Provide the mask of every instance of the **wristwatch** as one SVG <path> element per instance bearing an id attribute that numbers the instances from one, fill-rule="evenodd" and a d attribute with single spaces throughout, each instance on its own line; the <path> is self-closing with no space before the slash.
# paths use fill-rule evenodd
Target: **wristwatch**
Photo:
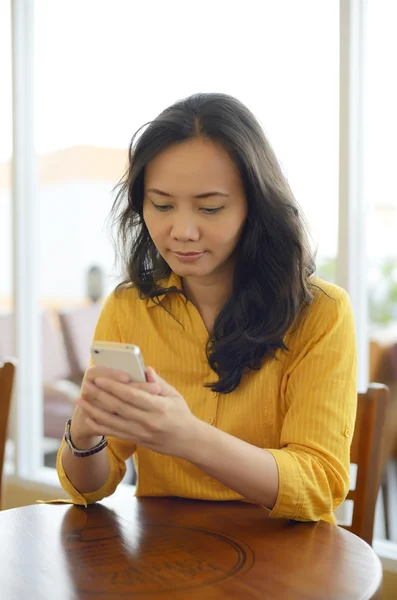
<path id="1" fill-rule="evenodd" d="M 96 445 L 89 449 L 83 450 L 76 448 L 73 443 L 71 437 L 70 433 L 71 423 L 71 418 L 66 422 L 64 437 L 65 441 L 73 456 L 84 458 L 90 456 L 99 452 L 105 448 L 108 443 L 106 438 L 104 435 L 102 438 Z"/>

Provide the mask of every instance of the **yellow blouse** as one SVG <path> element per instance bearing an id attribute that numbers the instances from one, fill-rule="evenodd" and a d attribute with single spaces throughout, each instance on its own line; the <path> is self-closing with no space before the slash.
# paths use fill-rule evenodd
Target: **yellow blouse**
<path id="1" fill-rule="evenodd" d="M 306 521 L 323 519 L 334 522 L 333 510 L 344 500 L 349 488 L 350 447 L 354 427 L 357 397 L 356 380 L 356 345 L 352 310 L 348 294 L 338 286 L 313 278 L 316 284 L 315 299 L 298 326 L 285 336 L 288 352 L 277 351 L 277 360 L 267 360 L 261 369 L 244 376 L 238 388 L 230 394 L 215 393 L 202 385 L 216 380 L 216 375 L 208 366 L 205 350 L 208 335 L 198 310 L 182 296 L 174 294 L 164 299 L 177 321 L 166 310 L 149 299 L 140 299 L 137 290 L 132 288 L 111 294 L 105 304 L 95 331 L 95 340 L 133 343 L 140 347 L 146 364 L 154 367 L 158 373 L 181 393 L 196 417 L 253 445 L 270 450 L 277 462 L 279 473 L 279 494 L 271 516 Z M 110 472 L 107 482 L 96 492 L 81 495 L 66 477 L 61 461 L 62 445 L 58 454 L 57 469 L 61 485 L 75 503 L 87 505 L 112 494 L 126 473 L 125 461 L 133 454 L 138 479 L 136 496 L 171 496 L 219 501 L 247 500 L 185 460 L 163 455 L 115 438 L 109 438 L 106 451 L 110 461 Z M 173 273 L 167 284 L 180 286 L 180 279 Z"/>

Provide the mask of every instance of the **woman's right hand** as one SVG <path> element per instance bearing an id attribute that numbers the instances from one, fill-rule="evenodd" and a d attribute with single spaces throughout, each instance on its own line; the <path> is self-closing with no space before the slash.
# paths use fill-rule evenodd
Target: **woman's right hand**
<path id="1" fill-rule="evenodd" d="M 86 423 L 87 413 L 80 407 L 76 405 L 72 418 L 70 433 L 73 444 L 76 448 L 83 450 L 91 448 L 97 444 L 102 438 L 93 432 L 89 424 Z M 123 383 L 128 383 L 132 386 L 139 389 L 143 389 L 148 392 L 154 394 L 160 393 L 161 389 L 157 383 L 135 383 L 131 381 L 128 375 L 120 371 L 109 369 L 104 367 L 92 366 L 87 369 L 84 376 L 82 387 L 82 396 L 84 399 L 84 384 L 87 380 L 90 384 L 95 384 L 95 378 L 100 377 L 111 379 Z"/>
<path id="2" fill-rule="evenodd" d="M 80 450 L 87 450 L 95 446 L 102 438 L 92 431 L 90 427 L 86 422 L 86 417 L 88 416 L 82 408 L 77 405 L 73 412 L 70 430 L 70 435 L 73 445 Z"/>

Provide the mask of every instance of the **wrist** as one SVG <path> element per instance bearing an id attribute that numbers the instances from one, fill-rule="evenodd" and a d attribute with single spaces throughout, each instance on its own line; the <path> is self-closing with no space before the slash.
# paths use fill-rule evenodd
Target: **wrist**
<path id="1" fill-rule="evenodd" d="M 95 446 L 102 440 L 102 436 L 84 437 L 81 438 L 77 437 L 73 437 L 71 434 L 71 439 L 73 444 L 77 450 L 89 450 Z"/>
<path id="2" fill-rule="evenodd" d="M 100 442 L 103 436 L 89 436 L 79 435 L 78 432 L 74 431 L 73 426 L 73 419 L 72 421 L 70 431 L 70 437 L 72 442 L 76 449 L 81 450 L 88 450 L 92 448 Z"/>
<path id="3" fill-rule="evenodd" d="M 182 458 L 197 466 L 204 461 L 204 453 L 208 450 L 207 446 L 214 427 L 196 417 L 193 416 L 188 438 L 184 446 L 184 450 Z"/>

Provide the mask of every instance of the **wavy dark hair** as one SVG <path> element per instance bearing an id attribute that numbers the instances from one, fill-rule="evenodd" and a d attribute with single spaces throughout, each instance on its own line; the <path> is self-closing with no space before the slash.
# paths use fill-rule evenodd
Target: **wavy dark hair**
<path id="1" fill-rule="evenodd" d="M 121 286 L 135 285 L 143 297 L 150 297 L 160 304 L 159 295 L 184 292 L 175 288 L 163 288 L 160 283 L 172 270 L 156 249 L 143 219 L 144 184 L 145 168 L 158 154 L 171 146 L 196 137 L 204 137 L 221 145 L 238 167 L 247 199 L 248 214 L 237 248 L 232 295 L 216 318 L 213 331 L 207 343 L 207 356 L 210 367 L 218 376 L 218 381 L 208 385 L 213 391 L 227 394 L 236 389 L 245 373 L 260 368 L 265 359 L 275 359 L 277 349 L 287 350 L 284 340 L 286 332 L 296 323 L 313 299 L 313 286 L 309 279 L 316 268 L 304 216 L 294 197 L 272 149 L 259 123 L 251 112 L 238 100 L 228 95 L 212 93 L 194 95 L 175 103 L 139 130 L 132 139 L 129 149 L 129 164 L 126 174 L 120 182 L 111 215 L 119 233 L 120 255 L 124 261 L 125 279 Z"/>

